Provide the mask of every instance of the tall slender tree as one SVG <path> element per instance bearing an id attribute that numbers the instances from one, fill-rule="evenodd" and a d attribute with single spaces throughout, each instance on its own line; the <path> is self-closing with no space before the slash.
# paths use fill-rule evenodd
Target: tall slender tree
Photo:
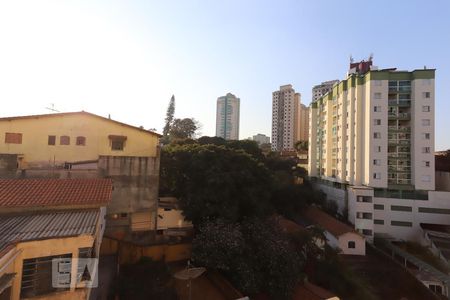
<path id="1" fill-rule="evenodd" d="M 169 134 L 172 124 L 174 120 L 175 104 L 175 98 L 173 94 L 170 100 L 168 108 L 166 113 L 165 124 L 163 131 L 163 143 L 168 143 L 169 138 Z"/>

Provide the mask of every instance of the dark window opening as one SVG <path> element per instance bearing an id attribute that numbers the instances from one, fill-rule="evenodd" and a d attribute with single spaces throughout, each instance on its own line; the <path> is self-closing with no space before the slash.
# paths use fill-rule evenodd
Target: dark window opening
<path id="1" fill-rule="evenodd" d="M 349 249 L 353 249 L 356 248 L 356 244 L 355 241 L 349 241 L 348 243 L 348 247 Z"/>
<path id="2" fill-rule="evenodd" d="M 70 145 L 70 137 L 68 136 L 61 136 L 60 139 L 60 145 Z"/>
<path id="3" fill-rule="evenodd" d="M 112 140 L 111 143 L 111 149 L 117 151 L 122 151 L 124 148 L 124 141 L 122 140 Z"/>
<path id="4" fill-rule="evenodd" d="M 52 135 L 49 135 L 48 138 L 48 145 L 55 145 L 56 143 L 56 136 Z"/>
<path id="5" fill-rule="evenodd" d="M 85 146 L 86 144 L 86 137 L 82 136 L 78 136 L 76 139 L 76 145 L 81 146 Z"/>
<path id="6" fill-rule="evenodd" d="M 22 144 L 22 133 L 7 133 L 9 132 L 5 133 L 5 143 L 16 144 Z"/>

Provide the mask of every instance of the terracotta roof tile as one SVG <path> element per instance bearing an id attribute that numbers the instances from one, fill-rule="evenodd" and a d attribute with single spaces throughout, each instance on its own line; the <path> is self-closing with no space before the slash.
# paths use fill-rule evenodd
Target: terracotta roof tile
<path id="1" fill-rule="evenodd" d="M 0 206 L 5 207 L 21 207 L 73 205 L 106 204 L 111 200 L 112 188 L 112 179 L 0 179 Z"/>
<path id="2" fill-rule="evenodd" d="M 357 232 L 353 228 L 331 216 L 318 208 L 311 205 L 309 208 L 305 210 L 304 215 L 308 220 L 320 226 L 324 229 L 332 234 L 336 237 L 349 232 Z"/>

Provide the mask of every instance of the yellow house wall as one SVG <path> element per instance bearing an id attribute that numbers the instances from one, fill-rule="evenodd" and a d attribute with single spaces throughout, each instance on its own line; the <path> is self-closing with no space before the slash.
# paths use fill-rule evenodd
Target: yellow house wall
<path id="1" fill-rule="evenodd" d="M 51 239 L 34 241 L 18 243 L 15 248 L 21 252 L 16 258 L 14 262 L 14 271 L 16 274 L 12 287 L 12 300 L 20 299 L 20 292 L 22 273 L 23 259 L 59 255 L 72 253 L 72 258 L 77 258 L 79 248 L 88 247 L 92 247 L 94 242 L 94 236 L 88 235 L 80 235 L 82 236 L 56 239 Z M 38 297 L 34 297 L 31 299 L 53 299 L 51 300 L 64 299 L 66 300 L 71 299 L 86 299 L 87 291 L 86 289 L 77 289 L 76 291 L 73 285 L 70 290 L 71 291 L 49 294 Z M 75 283 L 76 270 L 77 266 L 73 263 L 72 268 L 72 282 Z"/>
<path id="2" fill-rule="evenodd" d="M 104 119 L 81 113 L 79 114 L 30 118 L 7 120 L 0 121 L 0 153 L 11 154 L 23 154 L 26 163 L 35 163 L 72 162 L 76 161 L 93 160 L 97 159 L 99 155 L 122 156 L 132 156 L 155 157 L 157 154 L 158 136 Z M 109 135 L 122 135 L 127 137 L 123 151 L 115 151 L 111 150 Z M 9 144 L 5 143 L 5 132 L 16 133 L 22 133 L 22 144 Z M 82 136 L 86 137 L 86 146 L 76 146 L 76 136 Z M 60 145 L 60 137 L 64 135 L 70 136 L 70 145 Z M 56 135 L 56 146 L 48 145 L 48 135 Z"/>

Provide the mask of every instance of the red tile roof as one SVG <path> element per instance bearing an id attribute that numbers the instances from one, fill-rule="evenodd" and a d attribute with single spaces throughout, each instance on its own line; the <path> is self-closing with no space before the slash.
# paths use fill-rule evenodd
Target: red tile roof
<path id="1" fill-rule="evenodd" d="M 305 210 L 304 215 L 308 220 L 320 226 L 324 229 L 332 234 L 337 237 L 346 233 L 353 232 L 357 233 L 353 228 L 346 224 L 329 215 L 320 209 L 314 206 L 310 206 Z"/>
<path id="2" fill-rule="evenodd" d="M 112 188 L 112 179 L 0 179 L 0 207 L 22 207 L 45 206 L 78 205 L 106 204 L 111 200 Z"/>

